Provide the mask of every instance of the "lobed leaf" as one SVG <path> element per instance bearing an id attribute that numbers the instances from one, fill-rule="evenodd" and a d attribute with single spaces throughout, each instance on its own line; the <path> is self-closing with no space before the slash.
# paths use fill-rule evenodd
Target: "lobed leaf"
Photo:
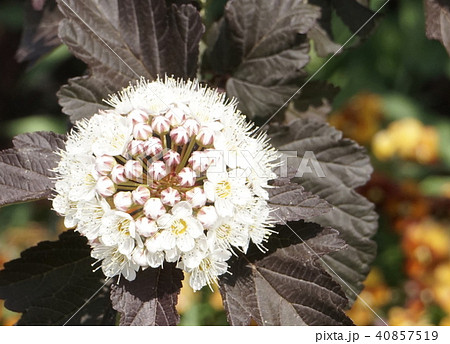
<path id="1" fill-rule="evenodd" d="M 131 326 L 166 325 L 176 325 L 179 321 L 179 316 L 175 307 L 182 284 L 183 274 L 181 270 L 176 268 L 175 264 L 169 263 L 165 263 L 164 267 L 155 269 L 151 268 L 141 271 L 137 274 L 137 278 L 133 281 L 121 280 L 119 284 L 112 286 L 111 297 L 113 308 L 121 314 L 120 325 Z"/>
<path id="2" fill-rule="evenodd" d="M 59 149 L 64 148 L 64 136 L 50 132 L 35 132 L 18 135 L 13 140 L 14 148 L 4 150 L 0 152 L 0 206 L 13 203 L 48 198 L 50 195 L 55 182 L 51 179 L 55 175 L 51 170 L 56 167 L 60 157 L 55 152 Z"/>
<path id="3" fill-rule="evenodd" d="M 349 325 L 353 323 L 345 315 L 342 310 L 347 304 L 347 300 L 339 285 L 326 273 L 317 261 L 320 255 L 344 248 L 344 242 L 337 238 L 338 232 L 330 228 L 323 228 L 316 224 L 307 224 L 303 222 L 297 222 L 289 226 L 277 226 L 278 234 L 272 236 L 267 244 L 269 253 L 262 253 L 252 246 L 246 255 L 239 253 L 237 257 L 232 258 L 229 273 L 220 277 L 220 288 L 229 323 L 233 325 L 248 325 L 252 319 L 259 325 Z"/>
<path id="4" fill-rule="evenodd" d="M 331 208 L 329 204 L 315 195 L 305 191 L 303 187 L 294 183 L 288 183 L 284 185 L 278 185 L 273 188 L 268 189 L 269 197 L 269 206 L 273 209 L 272 216 L 277 224 L 283 224 L 289 221 L 307 220 L 315 216 L 323 214 L 331 210 Z"/>
<path id="5" fill-rule="evenodd" d="M 340 279 L 336 279 L 344 288 L 349 299 L 354 302 L 356 294 L 362 290 L 364 281 L 369 271 L 376 254 L 376 244 L 372 239 L 377 229 L 377 218 L 373 204 L 355 192 L 354 188 L 364 184 L 369 178 L 372 171 L 369 159 L 364 149 L 354 142 L 347 139 L 342 139 L 342 134 L 325 123 L 303 119 L 299 119 L 290 123 L 289 127 L 279 128 L 271 135 L 273 144 L 281 151 L 297 151 L 297 157 L 287 159 L 287 171 L 292 183 L 297 183 L 313 194 L 328 202 L 333 208 L 328 212 L 314 217 L 307 220 L 325 226 L 330 226 L 338 230 L 348 246 L 347 250 L 328 254 L 323 258 L 330 266 L 350 287 L 346 285 Z M 307 151 L 312 152 L 326 176 L 322 178 L 318 176 L 313 165 L 310 173 L 305 173 L 300 177 L 298 173 L 301 160 Z"/>
<path id="6" fill-rule="evenodd" d="M 112 309 L 110 301 L 107 295 L 109 287 L 104 284 L 104 277 L 101 271 L 92 272 L 92 265 L 94 261 L 90 256 L 91 249 L 87 243 L 87 239 L 72 231 L 68 231 L 60 235 L 59 241 L 51 242 L 41 242 L 36 246 L 28 249 L 21 253 L 21 258 L 6 263 L 4 270 L 0 271 L 0 298 L 5 299 L 5 307 L 13 311 L 24 313 L 17 325 L 61 325 L 69 321 L 67 325 L 113 325 L 115 321 L 115 313 Z M 84 307 L 85 302 L 100 289 L 102 290 Z M 71 319 L 77 310 L 81 311 Z"/>
<path id="7" fill-rule="evenodd" d="M 196 76 L 200 39 L 203 33 L 203 26 L 197 9 L 191 5 L 172 5 L 167 8 L 165 0 L 141 1 L 125 0 L 121 1 L 83 0 L 58 0 L 59 8 L 66 18 L 60 23 L 59 36 L 75 56 L 85 62 L 89 68 L 89 76 L 70 80 L 58 93 L 59 100 L 64 112 L 70 116 L 72 122 L 93 115 L 97 110 L 106 106 L 102 101 L 110 94 L 120 90 L 141 77 L 151 80 L 167 75 L 185 78 L 190 78 Z"/>
<path id="8" fill-rule="evenodd" d="M 298 88 L 297 82 L 299 77 L 305 74 L 302 70 L 309 60 L 309 44 L 305 34 L 312 28 L 320 14 L 318 7 L 306 4 L 299 0 L 287 0 L 279 3 L 271 1 L 257 0 L 231 0 L 226 5 L 224 17 L 215 33 L 216 41 L 208 53 L 208 60 L 215 71 L 224 74 L 232 74 L 226 83 L 226 90 L 229 96 L 236 97 L 239 101 L 239 109 L 250 117 L 265 117 L 269 116 L 287 101 Z"/>

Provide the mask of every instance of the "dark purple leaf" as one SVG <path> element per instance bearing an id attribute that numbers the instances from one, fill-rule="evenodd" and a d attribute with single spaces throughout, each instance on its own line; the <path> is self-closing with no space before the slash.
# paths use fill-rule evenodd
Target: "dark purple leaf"
<path id="1" fill-rule="evenodd" d="M 288 183 L 290 184 L 277 186 L 267 189 L 269 193 L 269 204 L 273 209 L 273 216 L 277 224 L 284 224 L 285 222 L 292 221 L 307 220 L 315 216 L 323 214 L 331 210 L 330 205 L 325 201 L 321 199 L 317 196 L 305 191 L 303 187 L 294 183 Z"/>
<path id="2" fill-rule="evenodd" d="M 302 69 L 309 60 L 309 43 L 305 35 L 313 26 L 320 14 L 318 7 L 306 4 L 300 0 L 289 0 L 278 2 L 259 0 L 231 0 L 226 5 L 224 17 L 215 35 L 217 39 L 208 55 L 208 62 L 216 72 L 231 74 L 226 84 L 227 95 L 236 97 L 239 101 L 239 107 L 242 112 L 251 117 L 267 117 L 279 108 L 298 88 L 297 82 L 300 76 L 304 75 Z"/>
<path id="3" fill-rule="evenodd" d="M 57 93 L 64 112 L 70 116 L 72 121 L 92 116 L 98 109 L 106 107 L 103 101 L 111 93 L 116 92 L 141 77 L 152 80 L 159 76 L 164 77 L 165 75 L 186 78 L 195 77 L 196 73 L 200 39 L 204 31 L 200 16 L 196 8 L 191 5 L 174 5 L 167 7 L 165 0 L 141 1 L 126 0 L 120 1 L 67 0 L 58 2 L 60 9 L 66 17 L 62 22 L 59 29 L 59 36 L 75 56 L 84 61 L 89 67 L 89 77 L 73 79 Z"/>
<path id="4" fill-rule="evenodd" d="M 337 237 L 338 232 L 330 228 L 323 229 L 319 225 L 297 222 L 291 226 L 292 230 L 286 226 L 276 227 L 280 234 L 272 235 L 267 245 L 269 249 L 269 253 L 262 253 L 252 246 L 246 255 L 240 254 L 231 261 L 230 274 L 223 275 L 220 279 L 220 289 L 226 310 L 229 323 L 233 325 L 249 325 L 251 318 L 259 325 L 352 325 L 351 320 L 342 313 L 347 304 L 347 300 L 340 287 L 317 262 L 318 257 L 330 252 L 344 248 L 344 242 Z"/>
<path id="5" fill-rule="evenodd" d="M 0 152 L 0 206 L 13 203 L 40 199 L 49 197 L 54 184 L 52 178 L 55 174 L 50 170 L 56 167 L 59 160 L 59 156 L 55 152 L 64 147 L 64 136 L 50 132 L 36 132 L 32 133 L 28 133 L 17 136 L 13 139 L 14 148 L 4 150 Z"/>
<path id="6" fill-rule="evenodd" d="M 57 8 L 55 0 L 50 0 L 46 1 L 40 0 L 27 0 L 25 6 L 24 30 L 23 31 L 20 45 L 16 53 L 16 57 L 19 62 L 28 61 L 34 62 L 43 55 L 49 52 L 61 43 L 58 37 L 58 26 L 63 17 L 61 12 Z"/>
<path id="7" fill-rule="evenodd" d="M 81 310 L 69 321 L 67 325 L 111 325 L 115 323 L 115 313 L 112 309 L 108 294 L 109 287 L 105 286 L 85 307 L 81 308 L 87 300 L 101 288 L 104 282 L 104 277 L 101 271 L 93 272 L 92 264 L 94 260 L 90 257 L 90 248 L 85 238 L 72 231 L 68 231 L 60 235 L 59 241 L 51 242 L 41 242 L 36 246 L 28 249 L 21 253 L 21 258 L 6 263 L 4 270 L 0 271 L 0 298 L 5 299 L 5 307 L 13 311 L 24 313 L 17 325 L 60 325 L 65 324 L 79 308 Z"/>
<path id="8" fill-rule="evenodd" d="M 112 285 L 111 297 L 113 308 L 121 314 L 120 325 L 131 326 L 165 325 L 176 325 L 179 321 L 179 316 L 175 308 L 180 290 L 182 285 L 183 274 L 181 270 L 176 268 L 174 263 L 165 263 L 164 267 L 156 269 L 149 268 L 138 273 L 136 279 L 132 282 L 122 279 L 118 285 Z"/>
<path id="9" fill-rule="evenodd" d="M 353 302 L 356 297 L 355 292 L 359 293 L 363 287 L 362 283 L 366 278 L 376 254 L 376 245 L 372 239 L 377 229 L 377 218 L 373 204 L 355 192 L 354 188 L 362 185 L 367 182 L 372 171 L 369 158 L 364 149 L 351 140 L 342 138 L 342 133 L 324 123 L 299 118 L 288 126 L 278 129 L 271 135 L 273 144 L 281 151 L 297 151 L 297 157 L 287 158 L 287 171 L 292 183 L 296 183 L 302 186 L 309 192 L 327 201 L 332 207 L 331 211 L 307 220 L 325 226 L 330 226 L 338 230 L 348 246 L 347 250 L 331 253 L 323 258 L 351 288 L 342 285 L 349 299 Z M 305 173 L 300 177 L 298 173 L 302 158 L 306 152 L 312 152 L 326 177 L 318 176 L 317 171 L 311 166 L 311 173 Z M 338 283 L 343 283 L 340 279 L 336 279 Z"/>

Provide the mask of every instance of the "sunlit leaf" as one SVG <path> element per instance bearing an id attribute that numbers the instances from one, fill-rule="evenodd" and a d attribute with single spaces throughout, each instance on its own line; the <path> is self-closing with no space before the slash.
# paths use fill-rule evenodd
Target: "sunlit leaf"
<path id="1" fill-rule="evenodd" d="M 220 279 L 220 287 L 229 323 L 233 325 L 249 325 L 251 318 L 259 325 L 348 325 L 352 324 L 351 320 L 344 315 L 343 310 L 347 304 L 347 300 L 340 287 L 316 261 L 321 255 L 344 248 L 343 241 L 337 238 L 337 231 L 329 228 L 323 229 L 318 225 L 298 222 L 289 227 L 283 226 L 277 227 L 278 234 L 272 236 L 267 244 L 269 252 L 264 254 L 253 246 L 246 255 L 240 253 L 230 261 L 230 274 L 225 274 Z"/>
<path id="2" fill-rule="evenodd" d="M 363 287 L 362 283 L 367 275 L 376 253 L 376 245 L 372 239 L 377 229 L 377 217 L 373 204 L 355 192 L 354 188 L 365 184 L 369 178 L 372 171 L 369 159 L 364 149 L 351 140 L 342 138 L 342 133 L 324 123 L 303 119 L 298 119 L 286 127 L 278 129 L 272 136 L 273 144 L 281 151 L 297 151 L 297 157 L 292 157 L 287 160 L 287 170 L 292 182 L 303 186 L 305 190 L 327 201 L 333 208 L 327 213 L 308 219 L 323 226 L 330 226 L 340 231 L 342 237 L 348 245 L 348 249 L 330 254 L 324 257 L 331 267 L 349 286 L 336 277 L 337 282 L 342 284 L 349 299 L 354 300 Z M 302 160 L 306 152 L 312 152 L 324 175 L 320 176 L 311 161 L 307 161 L 311 171 L 300 176 L 299 169 Z"/>
<path id="3" fill-rule="evenodd" d="M 216 34 L 216 41 L 208 54 L 208 60 L 214 70 L 220 73 L 228 73 L 232 76 L 227 80 L 226 89 L 229 96 L 236 97 L 239 101 L 239 107 L 241 111 L 250 117 L 266 117 L 270 115 L 286 102 L 298 88 L 298 78 L 305 74 L 302 70 L 309 60 L 309 42 L 305 35 L 313 26 L 320 13 L 317 7 L 306 4 L 299 0 L 287 0 L 279 3 L 270 1 L 258 0 L 231 0 L 226 5 L 224 17 Z"/>

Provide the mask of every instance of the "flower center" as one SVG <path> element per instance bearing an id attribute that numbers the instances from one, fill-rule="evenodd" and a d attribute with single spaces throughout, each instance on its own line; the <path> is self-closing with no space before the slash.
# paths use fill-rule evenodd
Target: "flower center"
<path id="1" fill-rule="evenodd" d="M 227 181 L 222 181 L 217 183 L 216 190 L 217 196 L 221 198 L 228 198 L 231 194 L 231 184 Z"/>
<path id="2" fill-rule="evenodd" d="M 187 231 L 187 224 L 185 220 L 181 219 L 178 219 L 172 222 L 171 228 L 172 232 L 176 235 L 180 235 Z"/>
<path id="3" fill-rule="evenodd" d="M 222 240 L 227 239 L 231 231 L 231 226 L 227 224 L 223 224 L 225 225 L 220 226 L 217 231 L 217 237 Z"/>

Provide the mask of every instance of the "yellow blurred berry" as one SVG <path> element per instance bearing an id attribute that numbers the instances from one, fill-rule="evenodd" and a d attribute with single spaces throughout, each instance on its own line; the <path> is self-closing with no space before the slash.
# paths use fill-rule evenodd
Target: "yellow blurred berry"
<path id="1" fill-rule="evenodd" d="M 344 133 L 344 136 L 348 137 L 362 144 L 369 144 L 373 136 L 379 130 L 379 123 L 382 116 L 381 111 L 381 99 L 378 95 L 369 93 L 362 93 L 353 97 L 343 108 L 329 116 L 329 123 Z"/>
<path id="2" fill-rule="evenodd" d="M 382 160 L 387 160 L 393 157 L 396 152 L 396 147 L 395 142 L 391 134 L 388 131 L 384 130 L 379 132 L 373 137 L 372 144 L 372 148 L 373 152 L 377 159 Z"/>
<path id="3" fill-rule="evenodd" d="M 438 133 L 436 129 L 432 127 L 425 127 L 422 132 L 422 134 L 415 150 L 415 158 L 419 163 L 426 164 L 432 163 L 438 159 L 439 141 L 439 137 Z"/>
<path id="4" fill-rule="evenodd" d="M 380 308 L 386 305 L 391 299 L 391 291 L 385 283 L 381 270 L 377 268 L 373 268 L 369 274 L 365 282 L 365 289 L 361 292 L 360 297 L 356 301 L 351 309 L 346 314 L 351 318 L 356 325 L 362 326 L 371 325 L 376 320 L 376 316 L 361 300 L 363 300 L 374 309 Z"/>
<path id="5" fill-rule="evenodd" d="M 450 262 L 440 265 L 434 270 L 434 274 L 433 292 L 435 301 L 448 313 L 450 313 Z"/>
<path id="6" fill-rule="evenodd" d="M 413 159 L 415 156 L 415 149 L 419 142 L 422 136 L 423 126 L 421 122 L 413 118 L 406 118 L 391 123 L 388 128 L 392 138 L 395 146 L 400 156 L 405 159 Z"/>
<path id="7" fill-rule="evenodd" d="M 399 307 L 394 307 L 389 310 L 388 315 L 388 324 L 391 326 L 428 326 L 432 325 L 430 321 L 426 318 L 425 313 L 423 306 L 420 302 L 414 302 L 405 308 Z"/>

